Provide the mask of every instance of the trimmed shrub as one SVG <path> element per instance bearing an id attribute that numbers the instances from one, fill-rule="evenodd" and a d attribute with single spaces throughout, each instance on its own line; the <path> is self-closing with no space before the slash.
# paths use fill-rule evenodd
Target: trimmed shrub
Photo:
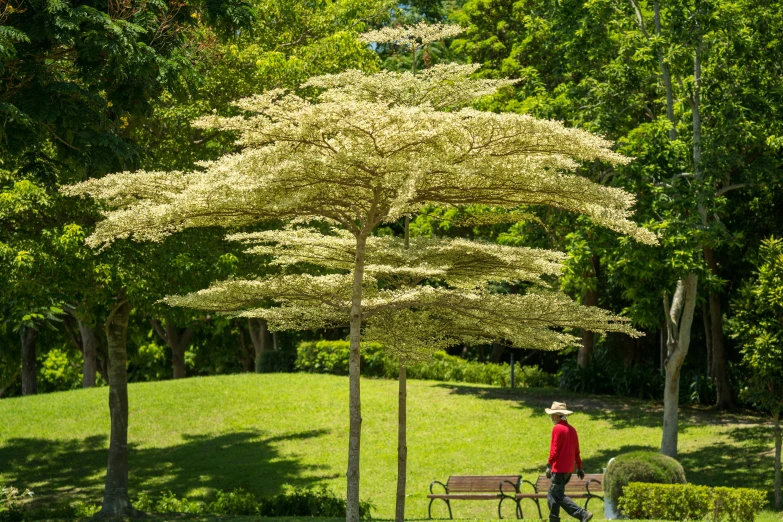
<path id="1" fill-rule="evenodd" d="M 710 487 L 685 484 L 657 484 L 632 482 L 623 488 L 623 494 L 618 503 L 619 510 L 627 517 L 633 519 L 690 520 L 701 520 L 710 512 L 712 503 Z"/>
<path id="2" fill-rule="evenodd" d="M 623 495 L 619 502 L 620 511 L 630 519 L 701 520 L 708 516 L 715 522 L 753 522 L 766 501 L 766 492 L 744 488 L 735 488 L 698 486 L 689 484 L 654 484 L 633 482 L 623 488 Z"/>
<path id="3" fill-rule="evenodd" d="M 410 365 L 407 369 L 407 378 L 441 381 L 463 382 L 485 384 L 506 387 L 510 385 L 510 368 L 508 364 L 495 364 L 470 361 L 439 351 L 434 354 L 432 360 Z M 332 341 L 302 342 L 298 348 L 295 366 L 298 370 L 313 373 L 327 373 L 347 376 L 348 371 L 349 341 Z M 366 377 L 397 378 L 399 371 L 398 363 L 386 354 L 382 346 L 377 343 L 364 343 L 362 347 L 361 361 L 362 375 Z M 556 377 L 532 366 L 522 367 L 518 363 L 515 367 L 516 387 L 552 387 L 557 385 Z"/>
<path id="4" fill-rule="evenodd" d="M 273 497 L 257 499 L 252 493 L 239 489 L 229 492 L 217 491 L 214 501 L 208 502 L 180 498 L 168 491 L 157 497 L 153 497 L 145 493 L 140 494 L 134 503 L 135 507 L 141 511 L 153 513 L 180 513 L 200 515 L 283 517 L 306 517 L 343 518 L 346 514 L 346 501 L 337 496 L 324 486 L 314 489 L 290 489 Z M 363 500 L 360 504 L 360 518 L 371 518 L 372 504 Z"/>
<path id="5" fill-rule="evenodd" d="M 732 522 L 751 522 L 755 520 L 758 513 L 766 503 L 766 492 L 747 488 L 738 488 L 716 487 L 713 490 L 713 521 L 718 522 L 725 520 Z"/>
<path id="6" fill-rule="evenodd" d="M 632 482 L 667 484 L 683 484 L 687 482 L 683 468 L 676 460 L 656 452 L 648 451 L 637 451 L 618 456 L 608 465 L 604 478 L 604 489 L 608 497 L 617 503 L 623 495 L 623 487 Z"/>

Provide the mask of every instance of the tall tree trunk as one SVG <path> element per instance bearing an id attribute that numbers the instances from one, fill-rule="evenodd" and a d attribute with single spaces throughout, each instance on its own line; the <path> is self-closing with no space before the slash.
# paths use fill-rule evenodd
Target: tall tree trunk
<path id="1" fill-rule="evenodd" d="M 493 342 L 489 360 L 493 363 L 499 363 L 505 351 L 505 346 L 498 343 L 494 343 Z"/>
<path id="2" fill-rule="evenodd" d="M 702 306 L 702 315 L 705 338 L 705 343 L 707 359 L 707 374 L 711 379 L 713 375 L 713 350 L 711 324 L 711 320 L 709 314 L 709 302 L 707 301 Z"/>
<path id="3" fill-rule="evenodd" d="M 261 365 L 262 354 L 268 349 L 268 332 L 267 321 L 262 318 L 248 318 L 248 326 L 250 333 L 252 343 L 254 347 L 255 357 L 255 369 L 256 373 L 261 373 L 262 370 Z"/>
<path id="4" fill-rule="evenodd" d="M 669 130 L 669 137 L 671 141 L 677 140 L 677 133 L 674 124 L 674 111 L 673 88 L 670 71 L 664 57 L 663 50 L 659 43 L 656 47 L 656 53 L 658 58 L 661 75 L 664 84 L 666 95 L 666 103 L 667 117 L 672 124 Z M 657 0 L 654 3 L 654 20 L 656 37 L 660 38 L 662 30 L 661 25 L 660 7 Z"/>
<path id="5" fill-rule="evenodd" d="M 185 353 L 193 337 L 194 330 L 190 328 L 186 328 L 181 331 L 176 327 L 172 321 L 166 321 L 165 329 L 159 320 L 152 318 L 151 322 L 155 330 L 161 339 L 166 342 L 172 353 L 172 358 L 171 360 L 174 379 L 184 378 L 186 376 L 185 357 Z"/>
<path id="6" fill-rule="evenodd" d="M 660 452 L 673 458 L 677 458 L 680 371 L 689 348 L 690 334 L 695 308 L 698 278 L 695 274 L 691 273 L 685 278 L 678 281 L 676 291 L 670 303 L 668 295 L 664 295 L 664 308 L 667 325 L 667 357 L 664 365 L 665 371 L 664 407 L 663 432 Z"/>
<path id="7" fill-rule="evenodd" d="M 399 378 L 398 417 L 398 470 L 397 481 L 396 504 L 395 522 L 404 522 L 405 516 L 406 481 L 407 469 L 407 390 L 406 367 L 405 363 L 400 361 Z"/>
<path id="8" fill-rule="evenodd" d="M 36 366 L 36 345 L 37 331 L 32 328 L 23 328 L 20 332 L 21 345 L 22 351 L 22 395 L 33 395 L 37 393 Z"/>
<path id="9" fill-rule="evenodd" d="M 94 329 L 82 320 L 77 320 L 79 328 L 82 346 L 83 360 L 83 388 L 89 388 L 96 386 L 97 360 L 97 354 L 98 340 Z"/>
<path id="10" fill-rule="evenodd" d="M 773 412 L 775 446 L 774 469 L 774 486 L 775 508 L 777 511 L 783 510 L 783 495 L 781 491 L 783 484 L 783 480 L 781 476 L 781 436 L 780 413 L 780 407 Z"/>
<path id="11" fill-rule="evenodd" d="M 346 522 L 358 522 L 360 517 L 360 499 L 359 495 L 360 475 L 360 449 L 362 417 L 361 412 L 360 381 L 360 352 L 362 317 L 363 279 L 365 250 L 367 238 L 367 233 L 363 230 L 357 235 L 356 252 L 352 288 L 352 299 L 350 313 L 349 384 L 349 411 L 350 418 L 347 481 L 346 516 Z"/>
<path id="12" fill-rule="evenodd" d="M 594 281 L 591 288 L 587 290 L 583 299 L 584 306 L 598 306 L 598 281 L 600 266 L 600 259 L 597 255 L 593 255 L 591 260 L 592 262 L 592 270 L 586 273 L 585 277 Z M 595 341 L 595 333 L 585 329 L 581 329 L 581 337 L 582 341 L 577 356 L 577 363 L 579 367 L 586 368 L 590 361 L 594 349 Z"/>
<path id="13" fill-rule="evenodd" d="M 723 333 L 723 320 L 721 306 L 720 293 L 712 290 L 709 293 L 709 303 L 711 322 L 712 356 L 712 376 L 716 385 L 717 399 L 715 406 L 719 410 L 733 409 L 735 405 L 732 391 L 729 383 L 725 349 L 725 339 Z M 718 276 L 718 266 L 713 249 L 709 246 L 705 246 L 703 250 L 706 263 L 712 274 Z"/>
<path id="14" fill-rule="evenodd" d="M 128 490 L 128 402 L 126 365 L 127 361 L 126 345 L 128 324 L 131 307 L 125 296 L 125 291 L 121 290 L 104 325 L 108 344 L 110 381 L 109 390 L 109 404 L 111 419 L 111 430 L 108 462 L 103 504 L 100 512 L 101 516 L 134 516 L 139 513 L 131 505 Z"/>

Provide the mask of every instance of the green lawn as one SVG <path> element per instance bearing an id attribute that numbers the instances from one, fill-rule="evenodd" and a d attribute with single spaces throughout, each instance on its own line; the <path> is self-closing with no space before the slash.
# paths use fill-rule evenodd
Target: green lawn
<path id="1" fill-rule="evenodd" d="M 305 374 L 246 374 L 130 385 L 131 493 L 170 490 L 180 495 L 205 496 L 215 489 L 243 488 L 261 496 L 279 493 L 285 484 L 304 487 L 325 484 L 344 496 L 347 449 L 347 377 Z M 612 455 L 641 448 L 656 449 L 660 441 L 661 412 L 650 403 L 566 394 L 556 390 L 509 390 L 472 385 L 409 381 L 409 439 L 408 513 L 411 518 L 426 518 L 428 484 L 435 479 L 445 481 L 450 474 L 521 473 L 533 481 L 546 463 L 551 422 L 541 410 L 555 399 L 566 400 L 575 413 L 570 421 L 579 431 L 586 471 L 599 473 Z M 107 453 L 109 423 L 106 388 L 0 400 L 0 483 L 32 488 L 41 504 L 54 499 L 100 500 Z M 681 413 L 680 458 L 692 483 L 772 489 L 772 430 L 760 418 L 744 415 L 718 415 L 690 408 Z M 396 381 L 363 380 L 362 497 L 376 504 L 375 517 L 393 517 L 396 470 Z M 494 502 L 454 503 L 455 516 L 488 518 L 494 516 Z M 534 504 L 525 500 L 525 515 L 533 515 Z M 781 520 L 780 516 L 769 513 L 763 521 Z M 595 501 L 590 506 L 603 510 Z"/>

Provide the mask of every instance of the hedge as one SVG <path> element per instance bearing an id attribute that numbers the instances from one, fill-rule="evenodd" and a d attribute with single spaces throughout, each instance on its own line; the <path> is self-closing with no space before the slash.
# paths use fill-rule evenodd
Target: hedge
<path id="1" fill-rule="evenodd" d="M 407 368 L 407 377 L 413 379 L 475 383 L 506 387 L 510 385 L 510 366 L 504 363 L 500 364 L 483 363 L 467 360 L 439 351 L 434 354 L 432 360 L 426 362 L 413 364 Z M 292 369 L 306 372 L 348 375 L 349 341 L 329 341 L 303 342 L 299 344 L 295 362 Z M 396 379 L 399 372 L 398 362 L 388 356 L 381 345 L 377 343 L 363 343 L 361 359 L 362 376 Z M 556 377 L 533 366 L 522 366 L 517 363 L 515 367 L 515 385 L 519 387 L 538 387 L 557 386 Z"/>
<path id="2" fill-rule="evenodd" d="M 623 493 L 618 505 L 623 515 L 633 519 L 696 520 L 702 520 L 709 515 L 714 522 L 753 522 L 766 501 L 766 492 L 744 488 L 735 488 L 698 486 L 690 484 L 656 484 L 632 482 L 623 488 Z"/>

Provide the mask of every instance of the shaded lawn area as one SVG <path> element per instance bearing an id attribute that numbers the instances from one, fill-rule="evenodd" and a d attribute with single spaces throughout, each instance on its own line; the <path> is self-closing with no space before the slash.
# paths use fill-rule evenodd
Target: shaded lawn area
<path id="1" fill-rule="evenodd" d="M 129 385 L 131 495 L 169 491 L 193 498 L 207 498 L 215 490 L 245 489 L 260 497 L 281 493 L 287 485 L 298 487 L 324 485 L 345 496 L 348 384 L 346 377 L 306 374 L 246 374 Z M 452 474 L 521 474 L 533 483 L 546 464 L 551 423 L 542 410 L 554 400 L 565 400 L 575 412 L 570 421 L 579 431 L 586 472 L 600 472 L 611 456 L 638 449 L 658 449 L 662 411 L 653 403 L 607 397 L 579 396 L 552 389 L 512 390 L 470 385 L 409 381 L 409 464 L 407 513 L 413 520 L 427 517 L 427 488 L 432 479 L 444 481 Z M 0 400 L 0 483 L 34 490 L 38 505 L 69 500 L 100 501 L 107 456 L 109 421 L 106 388 Z M 680 456 L 690 483 L 750 487 L 772 490 L 772 437 L 765 419 L 749 415 L 717 414 L 701 409 L 684 409 L 681 415 Z M 363 383 L 362 497 L 376 505 L 375 517 L 393 516 L 396 473 L 396 381 L 365 379 Z M 495 502 L 454 502 L 455 517 L 494 517 Z M 531 516 L 536 505 L 523 500 L 525 514 Z M 436 506 L 435 516 L 446 516 L 445 506 Z M 591 502 L 591 510 L 602 511 L 600 503 Z"/>

